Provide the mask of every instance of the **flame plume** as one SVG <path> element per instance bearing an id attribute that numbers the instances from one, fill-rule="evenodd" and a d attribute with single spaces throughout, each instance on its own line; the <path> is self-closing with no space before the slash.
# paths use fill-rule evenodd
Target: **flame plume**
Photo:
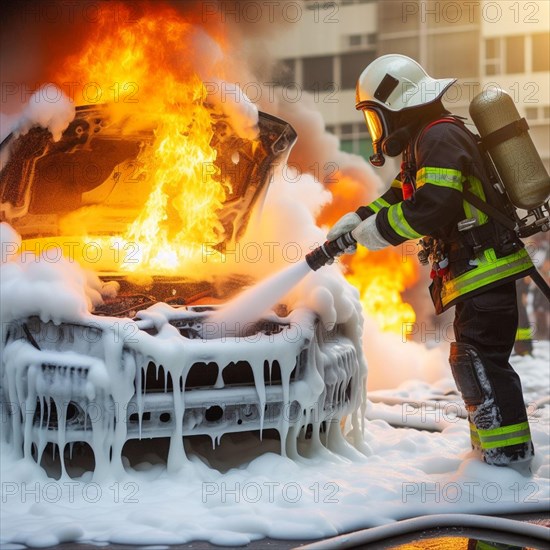
<path id="1" fill-rule="evenodd" d="M 375 321 L 381 330 L 394 332 L 403 335 L 407 333 L 407 327 L 411 327 L 417 318 L 413 307 L 402 300 L 402 293 L 416 284 L 418 280 L 418 266 L 415 260 L 406 255 L 398 248 L 391 247 L 384 250 L 373 252 L 359 246 L 355 254 L 342 256 L 341 261 L 344 267 L 346 279 L 358 289 L 364 313 Z M 368 204 L 374 197 L 368 196 L 364 189 L 350 178 L 338 174 L 340 178 L 330 187 L 335 199 L 322 211 L 318 220 L 319 224 L 329 227 L 347 212 L 355 210 L 361 203 Z"/>
<path id="2" fill-rule="evenodd" d="M 152 122 L 156 127 L 153 151 L 139 157 L 143 178 L 131 191 L 140 195 L 141 209 L 124 234 L 113 238 L 118 247 L 134 242 L 137 252 L 132 263 L 123 261 L 119 269 L 161 273 L 174 272 L 190 261 L 200 259 L 202 243 L 220 244 L 224 236 L 217 214 L 224 202 L 229 183 L 219 181 L 214 164 L 217 152 L 210 144 L 212 133 L 210 112 L 205 105 L 206 89 L 191 60 L 183 52 L 200 38 L 196 27 L 169 8 L 155 9 L 132 21 L 124 5 L 118 5 L 116 10 L 102 9 L 96 29 L 83 52 L 69 59 L 56 79 L 60 86 L 73 83 L 82 96 L 74 98 L 77 103 L 86 103 L 109 94 L 109 108 L 113 117 L 123 117 L 131 112 L 140 111 L 139 124 L 146 126 Z M 72 214 L 63 226 L 72 229 L 80 224 L 78 215 Z"/>
<path id="3" fill-rule="evenodd" d="M 132 17 L 124 4 L 111 3 L 102 7 L 92 35 L 81 52 L 69 59 L 54 80 L 64 89 L 75 89 L 81 94 L 73 98 L 77 104 L 104 102 L 109 104 L 113 116 L 123 118 L 132 113 L 131 124 L 136 124 L 136 110 L 141 114 L 137 123 L 149 128 L 152 121 L 157 129 L 152 149 L 140 155 L 140 181 L 132 188 L 133 200 L 138 205 L 133 222 L 105 245 L 116 243 L 118 251 L 129 243 L 136 243 L 137 254 L 133 263 L 125 262 L 122 254 L 116 269 L 144 273 L 174 273 L 196 263 L 203 242 L 221 243 L 225 236 L 217 215 L 231 189 L 226 178 L 217 178 L 215 170 L 203 170 L 204 166 L 214 167 L 217 152 L 210 145 L 212 130 L 210 113 L 205 105 L 206 91 L 197 67 L 207 58 L 201 51 L 205 34 L 197 14 L 189 13 L 185 19 L 171 8 L 158 4 L 142 13 L 139 18 Z M 418 269 L 414 262 L 404 262 L 395 248 L 373 254 L 360 247 L 355 255 L 344 258 L 347 279 L 358 288 L 365 313 L 376 320 L 381 329 L 402 333 L 403 325 L 416 321 L 413 308 L 401 300 L 403 291 L 417 283 Z M 365 197 L 358 184 L 342 174 L 338 174 L 337 183 L 331 187 L 336 200 L 319 216 L 318 223 L 329 227 L 344 213 L 375 197 Z M 68 235 L 76 235 L 75 228 L 90 227 L 89 212 L 68 215 L 63 224 Z M 208 27 L 210 45 L 221 52 L 228 48 L 223 31 L 214 24 Z M 216 78 L 223 78 L 223 67 L 216 66 Z M 102 240 L 91 233 L 89 238 L 97 242 Z M 95 213 L 100 217 L 102 206 Z"/>

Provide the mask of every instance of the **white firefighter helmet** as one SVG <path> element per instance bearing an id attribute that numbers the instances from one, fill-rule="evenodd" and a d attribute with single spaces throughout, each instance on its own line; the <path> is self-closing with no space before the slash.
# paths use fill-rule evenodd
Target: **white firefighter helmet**
<path id="1" fill-rule="evenodd" d="M 431 78 L 418 63 L 405 55 L 397 54 L 389 54 L 380 57 L 367 66 L 358 79 L 356 91 L 356 109 L 361 110 L 369 106 L 379 106 L 393 112 L 397 112 L 407 108 L 416 107 L 429 104 L 441 98 L 445 92 L 456 80 L 455 78 L 437 79 Z"/>
<path id="2" fill-rule="evenodd" d="M 383 165 L 384 159 L 382 153 L 394 156 L 390 151 L 384 150 L 384 140 L 396 129 L 389 123 L 393 113 L 399 113 L 405 110 L 426 106 L 440 99 L 446 91 L 456 80 L 452 78 L 442 79 L 435 79 L 429 76 L 417 62 L 407 56 L 399 54 L 389 54 L 379 57 L 366 67 L 358 79 L 356 90 L 356 109 L 363 111 L 368 129 L 372 139 L 375 154 L 371 159 L 371 163 L 377 166 Z"/>

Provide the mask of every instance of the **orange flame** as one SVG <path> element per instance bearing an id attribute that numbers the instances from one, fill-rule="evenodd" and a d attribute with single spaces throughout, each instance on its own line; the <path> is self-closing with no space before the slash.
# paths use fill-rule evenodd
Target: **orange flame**
<path id="1" fill-rule="evenodd" d="M 418 264 L 401 254 L 400 250 L 392 247 L 381 251 L 372 252 L 360 246 L 355 254 L 342 257 L 346 279 L 359 290 L 364 313 L 375 320 L 381 330 L 403 334 L 407 326 L 412 326 L 416 319 L 413 307 L 402 300 L 402 293 L 416 284 L 418 277 Z M 331 187 L 335 200 L 322 211 L 319 222 L 324 225 L 329 226 L 336 222 L 340 216 L 351 210 L 355 210 L 361 204 L 368 204 L 374 197 L 350 178 L 341 176 Z"/>
<path id="2" fill-rule="evenodd" d="M 359 290 L 361 302 L 365 313 L 376 321 L 381 330 L 403 334 L 407 327 L 411 327 L 417 318 L 411 305 L 403 301 L 401 294 L 416 283 L 418 278 L 417 268 L 413 262 L 403 260 L 399 252 L 394 249 L 371 252 L 359 246 L 357 252 L 352 256 L 345 258 L 344 262 L 348 269 L 346 276 L 347 280 Z"/>
<path id="3" fill-rule="evenodd" d="M 118 268 L 133 271 L 163 273 L 181 269 L 182 265 L 199 260 L 203 242 L 212 246 L 222 241 L 224 230 L 217 216 L 229 189 L 227 180 L 220 182 L 214 164 L 217 153 L 210 145 L 212 130 L 210 112 L 205 105 L 206 89 L 190 60 L 183 52 L 198 40 L 196 27 L 168 8 L 158 9 L 134 20 L 128 18 L 124 25 L 119 24 L 126 7 L 118 5 L 116 10 L 102 9 L 93 35 L 82 52 L 68 61 L 56 80 L 61 86 L 68 82 L 76 83 L 81 96 L 74 99 L 78 103 L 90 103 L 108 93 L 109 107 L 114 117 L 122 117 L 139 109 L 142 124 L 154 121 L 156 128 L 153 150 L 138 157 L 143 179 L 131 189 L 133 202 L 142 208 L 124 233 L 108 241 L 94 236 L 94 240 L 109 247 L 116 243 L 119 248 L 133 242 L 137 251 L 131 263 L 122 261 Z M 61 223 L 64 233 L 70 234 L 85 226 L 89 232 L 92 228 L 87 209 L 66 217 Z M 97 218 L 102 216 L 101 206 L 94 211 Z"/>
<path id="4" fill-rule="evenodd" d="M 138 205 L 134 221 L 120 234 L 102 243 L 119 251 L 132 242 L 136 245 L 131 263 L 121 254 L 116 268 L 131 271 L 162 273 L 173 272 L 197 258 L 202 242 L 220 243 L 224 236 L 217 214 L 230 190 L 216 175 L 202 170 L 205 165 L 213 166 L 217 153 L 210 145 L 212 134 L 210 114 L 204 105 L 205 88 L 195 69 L 193 45 L 198 30 L 192 15 L 184 20 L 169 8 L 156 4 L 154 9 L 133 20 L 123 4 L 110 3 L 103 7 L 91 37 L 83 51 L 69 60 L 54 80 L 64 89 L 75 86 L 80 95 L 73 98 L 77 104 L 107 102 L 113 109 L 112 114 L 121 118 L 139 108 L 145 128 L 153 120 L 157 128 L 153 148 L 137 160 L 141 165 L 136 183 L 131 189 L 132 203 Z M 404 323 L 414 323 L 415 315 L 411 306 L 403 302 L 401 293 L 417 281 L 417 266 L 411 262 L 403 262 L 395 248 L 373 254 L 360 247 L 356 254 L 344 259 L 348 280 L 359 289 L 365 313 L 376 319 L 381 329 L 401 332 Z M 331 188 L 336 200 L 322 212 L 319 222 L 329 226 L 346 212 L 374 199 L 352 179 L 340 175 L 338 180 Z M 68 235 L 82 234 L 82 226 L 93 230 L 93 220 L 102 217 L 111 206 L 104 205 L 70 214 L 62 222 L 63 231 Z M 225 39 L 218 29 L 209 27 L 209 32 L 223 49 Z M 103 240 L 90 232 L 83 242 Z"/>

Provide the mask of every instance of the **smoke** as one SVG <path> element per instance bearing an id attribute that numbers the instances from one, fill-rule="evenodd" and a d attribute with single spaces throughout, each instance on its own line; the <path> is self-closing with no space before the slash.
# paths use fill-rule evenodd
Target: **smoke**
<path id="1" fill-rule="evenodd" d="M 381 184 L 380 180 L 364 158 L 341 150 L 339 138 L 326 131 L 324 120 L 316 105 L 314 96 L 305 92 L 300 101 L 294 102 L 285 101 L 281 89 L 274 89 L 271 94 L 265 93 L 261 95 L 264 99 L 260 104 L 262 109 L 288 121 L 297 131 L 298 139 L 290 155 L 289 164 L 302 173 L 310 173 L 322 182 L 334 195 L 331 210 L 324 210 L 323 217 L 327 222 L 332 222 L 351 209 L 355 210 L 357 206 L 368 203 L 376 197 Z"/>
<path id="2" fill-rule="evenodd" d="M 405 340 L 401 335 L 389 332 L 381 332 L 374 322 L 367 318 L 365 322 L 363 338 L 363 347 L 369 370 L 367 385 L 368 390 L 375 390 L 395 388 L 408 380 L 421 380 L 427 383 L 432 384 L 449 376 L 448 358 L 448 345 L 440 346 L 430 349 L 422 344 Z"/>
<path id="3" fill-rule="evenodd" d="M 364 158 L 341 151 L 339 139 L 326 131 L 324 121 L 313 96 L 303 93 L 300 101 L 292 102 L 286 101 L 280 90 L 266 87 L 265 83 L 269 82 L 278 62 L 270 50 L 273 39 L 281 39 L 291 23 L 283 16 L 285 8 L 294 3 L 286 0 L 264 4 L 271 7 L 255 18 L 255 0 L 169 1 L 128 0 L 120 2 L 98 1 L 91 3 L 73 3 L 62 0 L 29 0 L 21 3 L 9 3 L 4 8 L 4 31 L 1 35 L 3 88 L 2 112 L 9 115 L 22 110 L 36 89 L 53 78 L 62 67 L 78 57 L 97 30 L 97 20 L 106 11 L 116 24 L 136 23 L 147 10 L 157 12 L 164 9 L 179 13 L 194 29 L 191 41 L 176 45 L 170 59 L 159 59 L 158 63 L 172 63 L 183 72 L 192 69 L 213 84 L 225 81 L 244 87 L 248 83 L 258 84 L 261 94 L 255 102 L 260 109 L 286 120 L 297 130 L 298 140 L 291 153 L 287 171 L 274 181 L 267 198 L 268 207 L 262 210 L 264 221 L 242 241 L 272 242 L 275 238 L 282 245 L 295 242 L 302 253 L 324 240 L 324 233 L 315 224 L 328 227 L 342 215 L 376 198 L 385 185 Z M 272 272 L 277 263 L 259 262 L 254 273 L 264 276 Z M 376 350 L 382 340 L 390 347 L 392 342 L 368 336 L 367 347 Z M 413 291 L 408 292 L 421 307 L 430 302 Z M 293 300 L 298 302 L 302 287 L 297 289 Z M 378 362 L 381 353 L 372 355 L 371 360 Z M 90 296 L 84 300 L 88 308 Z M 287 266 L 290 259 L 282 257 Z"/>

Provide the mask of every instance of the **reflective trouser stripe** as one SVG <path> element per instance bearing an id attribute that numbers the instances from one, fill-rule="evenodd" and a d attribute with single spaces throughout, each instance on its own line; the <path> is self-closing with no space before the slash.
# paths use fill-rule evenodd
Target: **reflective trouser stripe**
<path id="1" fill-rule="evenodd" d="M 485 430 L 481 429 L 476 429 L 483 449 L 490 449 L 500 447 L 504 447 L 527 442 L 531 440 L 530 430 L 528 422 L 523 422 L 517 424 Z"/>
<path id="2" fill-rule="evenodd" d="M 526 328 L 518 328 L 516 334 L 516 340 L 520 341 L 524 341 L 531 340 L 532 338 L 532 331 L 530 327 Z"/>
<path id="3" fill-rule="evenodd" d="M 444 282 L 442 297 L 442 302 L 444 306 L 460 296 L 486 285 L 516 274 L 528 269 L 533 265 L 525 249 L 523 249 L 518 252 L 499 259 L 488 260 L 486 256 L 482 257 L 478 266 L 474 269 L 465 273 L 454 279 Z"/>
<path id="4" fill-rule="evenodd" d="M 376 213 L 382 208 L 390 208 L 390 204 L 383 198 L 379 198 L 374 201 L 367 206 L 370 208 L 375 213 Z"/>
<path id="5" fill-rule="evenodd" d="M 470 423 L 470 437 L 473 443 L 477 445 L 480 445 L 480 438 L 476 428 L 474 424 Z"/>
<path id="6" fill-rule="evenodd" d="M 450 188 L 462 192 L 463 188 L 462 182 L 463 180 L 463 176 L 461 172 L 457 170 L 433 167 L 425 167 L 416 172 L 416 180 L 417 190 L 427 183 L 437 186 Z"/>
<path id="7" fill-rule="evenodd" d="M 407 239 L 415 239 L 424 236 L 413 229 L 405 218 L 402 209 L 402 203 L 397 204 L 392 206 L 388 210 L 388 220 L 393 231 L 399 235 Z"/>

